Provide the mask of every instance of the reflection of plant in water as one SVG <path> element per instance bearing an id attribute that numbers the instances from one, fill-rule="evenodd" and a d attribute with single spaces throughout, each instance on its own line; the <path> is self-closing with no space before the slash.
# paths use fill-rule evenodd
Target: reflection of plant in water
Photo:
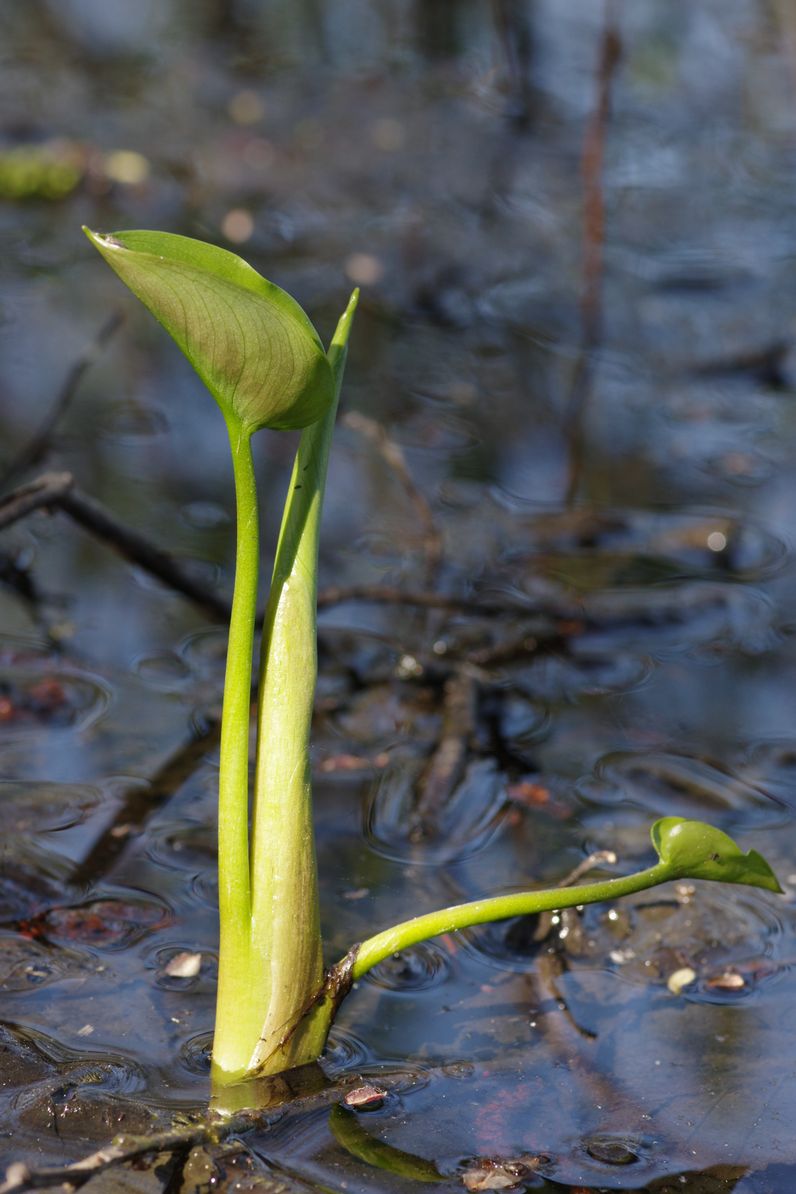
<path id="1" fill-rule="evenodd" d="M 295 301 L 230 252 L 182 237 L 153 232 L 125 232 L 107 236 L 87 234 L 106 260 L 173 337 L 215 397 L 225 419 L 231 446 L 237 501 L 236 577 L 228 648 L 222 725 L 219 795 L 219 865 L 220 947 L 217 1018 L 213 1050 L 213 1078 L 222 1085 L 250 1076 L 274 1074 L 319 1057 L 339 1003 L 355 981 L 388 956 L 435 935 L 494 920 L 617 898 L 677 878 L 704 878 L 780 890 L 775 876 L 759 853 L 743 854 L 729 837 L 708 825 L 669 817 L 656 822 L 651 831 L 659 862 L 637 874 L 569 888 L 517 893 L 479 900 L 414 918 L 363 941 L 327 973 L 323 974 L 310 784 L 309 741 L 316 673 L 316 597 L 319 528 L 330 445 L 356 297 L 352 297 L 326 353 L 312 324 Z M 261 427 L 302 430 L 279 534 L 261 644 L 256 763 L 250 826 L 249 805 L 249 718 L 258 582 L 258 507 L 250 444 L 252 434 Z"/>

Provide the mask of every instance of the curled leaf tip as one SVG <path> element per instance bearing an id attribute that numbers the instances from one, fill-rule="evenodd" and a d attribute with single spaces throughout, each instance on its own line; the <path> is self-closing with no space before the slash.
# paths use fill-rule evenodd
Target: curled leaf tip
<path id="1" fill-rule="evenodd" d="M 743 852 L 733 839 L 722 831 L 706 823 L 675 817 L 664 817 L 655 822 L 650 831 L 653 845 L 661 861 L 671 872 L 671 878 L 695 878 L 756 886 L 777 893 L 783 890 L 772 869 L 762 855 L 754 850 Z"/>

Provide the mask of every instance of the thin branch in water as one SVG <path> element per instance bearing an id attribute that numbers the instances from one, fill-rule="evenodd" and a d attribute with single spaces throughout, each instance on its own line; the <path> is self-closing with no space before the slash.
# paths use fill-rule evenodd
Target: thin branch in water
<path id="1" fill-rule="evenodd" d="M 253 1098 L 255 1085 L 263 1094 L 263 1109 L 247 1109 L 228 1116 L 211 1111 L 194 1122 L 144 1136 L 123 1136 L 69 1165 L 34 1168 L 17 1161 L 6 1169 L 5 1181 L 0 1186 L 0 1194 L 25 1194 L 29 1191 L 55 1187 L 80 1188 L 97 1175 L 109 1169 L 144 1158 L 173 1153 L 204 1145 L 215 1145 L 229 1138 L 255 1129 L 264 1130 L 281 1120 L 285 1110 L 301 1114 L 339 1102 L 351 1087 L 362 1084 L 363 1078 L 358 1074 L 346 1074 L 333 1081 L 326 1080 L 316 1065 L 287 1072 L 275 1078 L 261 1080 L 259 1084 L 246 1084 Z M 379 1086 L 389 1089 L 402 1086 L 406 1081 L 405 1073 L 392 1075 L 378 1072 Z M 318 1080 L 324 1084 L 318 1090 Z"/>
<path id="2" fill-rule="evenodd" d="M 71 473 L 48 473 L 0 498 L 0 531 L 39 509 L 60 509 L 84 529 L 106 543 L 131 563 L 157 578 L 161 583 L 191 600 L 216 620 L 228 622 L 230 610 L 229 602 L 186 572 L 173 558 L 136 530 L 125 525 L 96 500 L 80 492 Z M 489 617 L 493 616 L 550 618 L 556 623 L 555 638 L 571 629 L 576 634 L 595 622 L 586 618 L 578 607 L 561 602 L 524 600 L 521 596 L 489 597 L 470 597 L 442 593 L 431 590 L 404 590 L 390 586 L 370 585 L 328 586 L 318 593 L 318 608 L 322 609 L 348 602 L 360 601 L 369 603 L 405 606 Z M 535 633 L 527 628 L 508 652 L 501 646 L 472 654 L 472 663 L 487 666 L 507 656 L 513 657 L 539 645 L 528 638 Z"/>
<path id="3" fill-rule="evenodd" d="M 596 78 L 596 90 L 594 108 L 585 133 L 581 157 L 581 171 L 583 187 L 582 270 L 582 288 L 580 304 L 581 335 L 579 352 L 571 385 L 565 420 L 565 431 L 569 444 L 569 473 L 566 499 L 568 505 L 574 502 L 581 479 L 584 447 L 583 424 L 592 384 L 593 354 L 602 341 L 602 300 L 604 265 L 605 219 L 603 166 L 614 76 L 621 60 L 622 48 L 616 17 L 616 0 L 605 0 L 604 22 Z"/>
<path id="4" fill-rule="evenodd" d="M 57 507 L 63 497 L 74 485 L 74 477 L 69 473 L 47 473 L 27 484 L 22 486 L 0 499 L 0 530 L 11 525 L 37 510 Z"/>
<path id="5" fill-rule="evenodd" d="M 189 598 L 219 620 L 226 621 L 229 616 L 229 603 L 186 572 L 170 555 L 155 545 L 139 532 L 125 525 L 93 498 L 80 492 L 71 473 L 48 473 L 13 491 L 0 501 L 0 530 L 39 509 L 60 509 L 85 529 L 110 546 L 130 562 L 154 576 L 167 586 Z"/>
<path id="6" fill-rule="evenodd" d="M 123 322 L 123 314 L 117 310 L 108 317 L 92 341 L 71 367 L 52 406 L 39 427 L 28 442 L 17 454 L 0 477 L 0 488 L 5 488 L 31 467 L 39 464 L 48 451 L 55 427 L 70 405 L 84 376 Z"/>
<path id="7" fill-rule="evenodd" d="M 532 601 L 523 601 L 520 597 L 481 598 L 442 593 L 430 590 L 406 590 L 390 586 L 378 585 L 352 585 L 348 586 L 329 586 L 318 592 L 318 609 L 349 602 L 366 602 L 378 604 L 417 606 L 423 608 L 488 616 L 501 614 L 519 616 L 543 615 L 557 617 L 568 616 L 573 613 L 570 607 L 548 605 L 543 607 Z"/>
<path id="8" fill-rule="evenodd" d="M 61 498 L 59 505 L 73 520 L 105 542 L 126 559 L 157 578 L 168 587 L 186 596 L 222 622 L 228 620 L 230 607 L 228 602 L 185 571 L 169 554 L 153 544 L 144 535 L 121 522 L 97 501 L 73 487 Z"/>
<path id="9" fill-rule="evenodd" d="M 96 1175 L 112 1167 L 131 1162 L 143 1157 L 169 1153 L 193 1147 L 199 1144 L 221 1140 L 234 1133 L 247 1130 L 255 1125 L 257 1118 L 254 1113 L 243 1113 L 225 1120 L 214 1116 L 195 1124 L 144 1137 L 124 1137 L 69 1165 L 33 1169 L 18 1161 L 7 1168 L 5 1181 L 0 1186 L 0 1194 L 23 1194 L 28 1191 L 59 1186 L 78 1189 Z"/>
<path id="10" fill-rule="evenodd" d="M 442 537 L 436 526 L 433 513 L 427 499 L 415 482 L 407 465 L 403 450 L 388 434 L 385 428 L 374 420 L 358 412 L 349 412 L 342 418 L 344 423 L 373 443 L 384 461 L 393 472 L 403 488 L 411 504 L 422 531 L 423 550 L 426 563 L 426 583 L 431 583 L 436 575 L 442 558 Z"/>
<path id="11" fill-rule="evenodd" d="M 442 813 L 464 775 L 470 743 L 476 732 L 478 684 L 474 676 L 458 671 L 445 682 L 443 704 L 443 721 L 441 734 L 430 760 L 419 780 L 419 793 L 410 834 L 412 840 L 423 840 L 434 835 Z"/>
<path id="12" fill-rule="evenodd" d="M 214 721 L 201 733 L 195 735 L 178 747 L 146 783 L 136 782 L 122 796 L 116 806 L 111 820 L 90 847 L 69 878 L 70 885 L 79 887 L 88 886 L 109 875 L 115 864 L 144 830 L 151 815 L 165 804 L 183 785 L 217 742 L 219 737 L 219 723 Z"/>

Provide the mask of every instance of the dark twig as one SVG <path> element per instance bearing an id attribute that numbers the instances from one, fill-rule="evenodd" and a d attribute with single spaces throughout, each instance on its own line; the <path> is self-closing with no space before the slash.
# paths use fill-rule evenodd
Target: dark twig
<path id="1" fill-rule="evenodd" d="M 26 485 L 20 487 L 0 500 L 0 530 L 13 524 L 37 509 L 48 508 L 59 505 L 62 498 L 74 485 L 74 479 L 70 473 L 50 473 L 43 475 Z"/>
<path id="2" fill-rule="evenodd" d="M 105 542 L 130 562 L 159 579 L 163 584 L 187 597 L 217 620 L 228 621 L 230 603 L 190 575 L 170 556 L 137 531 L 123 524 L 102 505 L 80 491 L 70 473 L 46 474 L 0 499 L 0 530 L 38 509 L 60 509 L 85 529 Z M 492 597 L 469 597 L 424 590 L 403 590 L 388 585 L 329 586 L 318 593 L 318 608 L 322 609 L 347 602 L 361 602 L 406 606 L 477 615 L 551 619 L 559 625 L 577 624 L 579 630 L 592 623 L 577 606 L 549 600 L 544 603 L 518 596 Z M 531 631 L 527 630 L 522 634 L 525 640 Z"/>
<path id="3" fill-rule="evenodd" d="M 423 549 L 426 561 L 426 582 L 431 583 L 436 574 L 442 556 L 442 538 L 436 526 L 431 508 L 425 496 L 415 482 L 408 468 L 403 450 L 388 434 L 385 428 L 377 422 L 358 412 L 350 412 L 342 418 L 346 425 L 365 437 L 374 444 L 382 458 L 399 480 L 412 506 L 422 531 Z"/>
<path id="4" fill-rule="evenodd" d="M 43 474 L 28 485 L 19 488 L 0 501 L 0 530 L 38 509 L 59 508 L 85 529 L 105 542 L 130 562 L 156 577 L 167 586 L 183 594 L 210 613 L 215 618 L 226 620 L 229 615 L 229 604 L 190 575 L 171 557 L 138 532 L 122 523 L 98 502 L 79 491 L 70 473 Z"/>
<path id="5" fill-rule="evenodd" d="M 416 606 L 422 608 L 484 615 L 545 616 L 578 616 L 577 612 L 568 607 L 548 605 L 543 607 L 534 602 L 511 597 L 499 598 L 468 597 L 425 590 L 405 590 L 389 586 L 369 585 L 352 585 L 348 586 L 328 586 L 318 593 L 318 605 L 319 609 L 350 602 L 367 602 L 377 604 Z"/>
<path id="6" fill-rule="evenodd" d="M 525 657 L 567 651 L 569 644 L 569 638 L 582 632 L 585 627 L 584 623 L 573 622 L 568 626 L 564 624 L 569 633 L 564 633 L 559 624 L 553 626 L 547 633 L 541 634 L 530 629 L 527 625 L 508 638 L 493 644 L 471 650 L 468 654 L 468 661 L 475 667 L 481 669 L 493 669 L 503 664 L 511 664 Z"/>
<path id="7" fill-rule="evenodd" d="M 621 57 L 622 48 L 616 20 L 615 0 L 605 0 L 605 12 L 596 82 L 595 105 L 586 130 L 581 157 L 583 192 L 581 327 L 581 343 L 570 392 L 565 421 L 570 450 L 567 502 L 573 503 L 580 482 L 583 460 L 583 422 L 592 384 L 593 356 L 602 339 L 602 303 L 605 225 L 603 170 L 606 134 L 610 113 L 613 79 Z"/>
<path id="8" fill-rule="evenodd" d="M 413 817 L 412 835 L 422 840 L 434 834 L 440 815 L 464 775 L 469 748 L 476 731 L 478 684 L 473 676 L 465 672 L 457 672 L 448 679 L 444 688 L 443 723 L 439 740 L 429 762 L 419 780 L 419 794 Z"/>
<path id="9" fill-rule="evenodd" d="M 339 1102 L 348 1090 L 364 1081 L 359 1075 L 347 1074 L 332 1082 L 325 1080 L 318 1066 L 308 1066 L 262 1081 L 262 1108 L 245 1110 L 223 1117 L 212 1110 L 193 1123 L 144 1136 L 124 1136 L 72 1164 L 33 1169 L 19 1162 L 10 1165 L 0 1189 L 0 1194 L 25 1194 L 29 1191 L 60 1186 L 79 1188 L 96 1175 L 108 1169 L 143 1158 L 172 1153 L 203 1145 L 212 1145 L 256 1128 L 262 1130 L 281 1120 L 285 1111 L 301 1114 Z M 406 1075 L 378 1072 L 378 1084 L 388 1090 L 406 1083 Z M 248 1086 L 250 1097 L 255 1097 L 254 1087 Z M 304 1071 L 315 1071 L 316 1077 Z"/>
<path id="10" fill-rule="evenodd" d="M 217 742 L 219 735 L 219 725 L 215 721 L 200 734 L 193 736 L 166 759 L 155 775 L 145 783 L 136 782 L 124 794 L 114 810 L 111 821 L 102 832 L 76 867 L 69 879 L 71 885 L 81 887 L 95 883 L 110 873 L 115 863 L 144 829 L 150 816 L 178 791 Z"/>
<path id="11" fill-rule="evenodd" d="M 77 523 L 105 542 L 130 562 L 143 569 L 160 580 L 168 587 L 186 596 L 216 618 L 225 621 L 229 618 L 229 604 L 226 599 L 217 595 L 189 574 L 168 554 L 153 544 L 137 531 L 122 523 L 97 501 L 73 487 L 59 502 L 60 507 Z"/>
<path id="12" fill-rule="evenodd" d="M 108 1168 L 133 1161 L 145 1156 L 171 1153 L 205 1143 L 218 1141 L 238 1132 L 249 1129 L 263 1119 L 250 1111 L 227 1119 L 211 1116 L 197 1123 L 144 1137 L 126 1137 L 119 1143 L 112 1143 L 69 1165 L 32 1169 L 22 1162 L 13 1163 L 7 1170 L 6 1179 L 0 1187 L 0 1194 L 22 1194 L 27 1191 L 58 1186 L 78 1188 Z"/>
<path id="13" fill-rule="evenodd" d="M 226 620 L 229 615 L 229 604 L 185 572 L 173 559 L 138 532 L 122 523 L 98 502 L 79 491 L 70 473 L 53 473 L 43 475 L 29 484 L 15 490 L 0 501 L 0 530 L 38 509 L 60 508 L 82 526 L 110 545 L 132 563 L 155 576 L 168 586 L 182 593 L 216 617 Z M 386 586 L 328 586 L 318 594 L 318 609 L 352 601 L 361 601 L 486 615 L 548 613 L 560 616 L 572 611 L 551 608 L 542 611 L 533 603 L 510 597 L 500 599 L 457 596 L 423 590 L 402 590 Z"/>
<path id="14" fill-rule="evenodd" d="M 54 429 L 72 401 L 86 372 L 96 360 L 105 346 L 123 322 L 123 314 L 116 310 L 108 318 L 80 357 L 72 365 L 52 406 L 39 427 L 30 440 L 18 453 L 16 457 L 8 466 L 0 478 L 0 488 L 5 488 L 28 469 L 38 464 L 47 452 Z"/>
<path id="15" fill-rule="evenodd" d="M 727 355 L 704 361 L 694 366 L 692 371 L 696 376 L 707 377 L 721 377 L 742 374 L 750 375 L 754 380 L 771 389 L 787 389 L 789 382 L 787 360 L 792 344 L 788 339 L 773 341 L 751 351 L 731 352 Z"/>

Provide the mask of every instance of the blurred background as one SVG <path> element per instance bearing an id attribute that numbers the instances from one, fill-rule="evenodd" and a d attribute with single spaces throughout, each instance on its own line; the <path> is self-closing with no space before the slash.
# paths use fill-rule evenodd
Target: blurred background
<path id="1" fill-rule="evenodd" d="M 378 973 L 345 1005 L 329 1067 L 412 1066 L 413 1087 L 367 1121 L 370 1133 L 434 1160 L 453 1189 L 471 1156 L 543 1156 L 529 1187 L 784 1192 L 794 1173 L 793 903 L 796 775 L 793 534 L 796 270 L 796 11 L 787 0 L 711 0 L 665 6 L 650 0 L 192 0 L 29 0 L 0 10 L 0 479 L 4 493 L 47 469 L 72 472 L 79 490 L 178 559 L 198 584 L 223 599 L 232 581 L 234 499 L 223 420 L 178 350 L 96 256 L 79 229 L 159 228 L 223 244 L 296 296 L 327 340 L 354 284 L 362 288 L 330 475 L 322 554 L 321 673 L 315 755 L 321 862 L 330 960 L 365 932 L 424 908 L 530 882 L 556 883 L 593 849 L 614 849 L 617 873 L 648 862 L 647 825 L 657 814 L 708 818 L 767 854 L 789 892 L 784 898 L 700 888 L 588 914 L 552 936 L 515 924 L 428 946 Z M 0 766 L 7 824 L 0 962 L 9 1160 L 75 1157 L 113 1133 L 119 1114 L 154 1122 L 205 1100 L 214 984 L 214 740 L 225 647 L 224 622 L 133 566 L 65 515 L 38 512 L 7 527 L 0 543 Z M 406 1180 L 353 1160 L 319 1117 L 297 1117 L 243 1149 L 249 1179 L 275 1172 L 338 1189 L 406 1189 Z M 263 433 L 255 442 L 267 567 L 296 439 Z M 380 587 L 380 600 L 344 600 L 329 587 Z M 446 595 L 447 609 L 400 601 L 401 593 Z M 181 954 L 202 957 L 195 975 L 168 972 Z M 458 750 L 452 773 L 439 760 L 443 741 Z M 135 1180 L 165 1190 L 152 1170 Z"/>

